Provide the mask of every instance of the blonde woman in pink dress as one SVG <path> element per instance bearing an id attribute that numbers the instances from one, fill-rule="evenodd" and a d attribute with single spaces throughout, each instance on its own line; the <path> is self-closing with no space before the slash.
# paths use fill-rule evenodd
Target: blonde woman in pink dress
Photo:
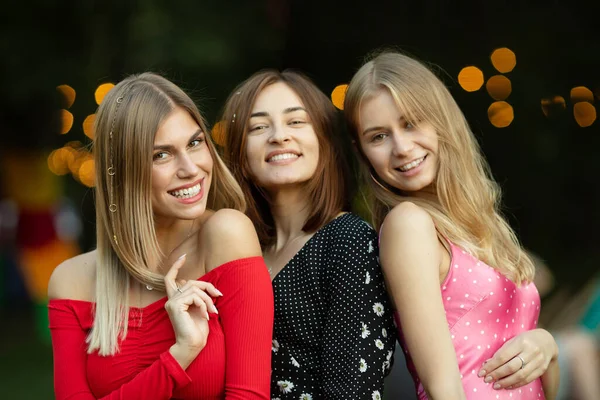
<path id="1" fill-rule="evenodd" d="M 512 230 L 499 211 L 499 188 L 492 178 L 475 138 L 458 106 L 443 83 L 423 64 L 399 53 L 382 53 L 363 65 L 353 78 L 346 93 L 344 108 L 351 132 L 373 190 L 372 210 L 375 224 L 380 231 L 380 257 L 390 295 L 398 313 L 400 337 L 415 384 L 419 399 L 554 399 L 558 384 L 557 345 L 548 331 L 536 328 L 540 307 L 540 297 L 533 283 L 534 267 Z"/>

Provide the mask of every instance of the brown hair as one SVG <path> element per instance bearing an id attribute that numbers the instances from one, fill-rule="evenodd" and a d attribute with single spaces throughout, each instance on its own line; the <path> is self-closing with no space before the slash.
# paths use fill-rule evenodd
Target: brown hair
<path id="1" fill-rule="evenodd" d="M 164 256 L 160 250 L 156 236 L 151 198 L 152 178 L 152 159 L 154 139 L 161 123 L 178 107 L 187 111 L 203 131 L 207 132 L 205 122 L 193 101 L 177 86 L 161 76 L 151 73 L 130 76 L 119 83 L 105 96 L 96 114 L 94 148 L 96 172 L 96 185 L 95 189 L 97 245 L 95 307 L 95 321 L 88 338 L 88 353 L 98 350 L 100 355 L 110 355 L 118 352 L 118 340 L 126 337 L 128 316 L 128 289 L 131 278 L 160 290 L 164 290 L 164 277 L 152 271 L 163 262 Z M 207 143 L 213 162 L 213 177 L 207 200 L 207 207 L 211 209 L 230 208 L 245 211 L 245 203 L 241 190 L 231 173 L 219 157 L 213 144 L 207 134 Z M 111 165 L 114 175 L 109 174 Z"/>
<path id="2" fill-rule="evenodd" d="M 220 122 L 222 131 L 225 135 L 224 157 L 241 186 L 248 206 L 247 214 L 254 223 L 262 246 L 271 245 L 275 239 L 275 229 L 266 193 L 254 183 L 248 165 L 246 150 L 246 141 L 250 116 L 257 97 L 266 87 L 279 82 L 284 83 L 296 93 L 306 109 L 319 142 L 319 163 L 313 179 L 307 183 L 307 193 L 311 201 L 308 217 L 303 227 L 305 232 L 314 232 L 331 220 L 343 209 L 347 206 L 346 164 L 340 147 L 336 146 L 338 133 L 337 112 L 331 102 L 308 77 L 296 71 L 263 70 L 256 73 L 236 87 L 225 103 Z"/>

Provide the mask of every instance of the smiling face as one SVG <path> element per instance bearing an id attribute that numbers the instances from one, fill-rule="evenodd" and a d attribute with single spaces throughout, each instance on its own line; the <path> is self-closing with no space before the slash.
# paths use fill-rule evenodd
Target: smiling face
<path id="1" fill-rule="evenodd" d="M 176 107 L 165 119 L 161 124 L 155 136 L 152 167 L 152 206 L 156 217 L 160 217 L 184 219 L 195 219 L 205 211 L 212 176 L 213 160 L 205 138 L 205 133 L 201 131 L 200 127 L 185 109 Z"/>
<path id="2" fill-rule="evenodd" d="M 266 87 L 257 97 L 252 110 L 247 129 L 246 153 L 250 173 L 255 184 L 269 191 L 291 186 L 304 184 L 314 176 L 319 159 L 319 142 L 308 113 L 298 96 L 286 83 L 278 82 Z"/>
<path id="3" fill-rule="evenodd" d="M 429 187 L 434 183 L 438 168 L 438 136 L 432 125 L 426 122 L 421 122 L 415 125 L 406 119 L 388 90 L 382 89 L 363 101 L 359 111 L 359 123 L 358 130 L 360 147 L 379 179 L 391 186 L 407 193 L 420 191 Z"/>

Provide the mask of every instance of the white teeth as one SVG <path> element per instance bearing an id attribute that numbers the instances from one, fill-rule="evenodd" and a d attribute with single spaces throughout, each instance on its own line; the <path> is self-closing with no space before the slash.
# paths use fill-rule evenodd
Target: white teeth
<path id="1" fill-rule="evenodd" d="M 192 187 L 180 190 L 168 192 L 172 195 L 180 199 L 184 199 L 193 197 L 197 195 L 200 191 L 201 187 L 200 183 Z"/>
<path id="2" fill-rule="evenodd" d="M 397 168 L 404 172 L 408 171 L 416 167 L 422 163 L 424 161 L 425 157 L 421 157 L 423 158 L 420 158 L 411 162 Z"/>
<path id="3" fill-rule="evenodd" d="M 267 162 L 277 161 L 295 158 L 296 158 L 300 157 L 296 154 L 292 153 L 281 153 L 283 154 L 278 154 L 268 159 Z"/>

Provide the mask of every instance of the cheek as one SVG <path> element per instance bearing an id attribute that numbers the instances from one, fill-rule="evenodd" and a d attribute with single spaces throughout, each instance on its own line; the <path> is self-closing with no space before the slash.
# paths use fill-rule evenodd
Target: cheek
<path id="1" fill-rule="evenodd" d="M 260 144 L 252 140 L 248 140 L 246 144 L 246 154 L 247 162 L 250 168 L 250 171 L 253 175 L 262 162 L 262 153 Z"/>

